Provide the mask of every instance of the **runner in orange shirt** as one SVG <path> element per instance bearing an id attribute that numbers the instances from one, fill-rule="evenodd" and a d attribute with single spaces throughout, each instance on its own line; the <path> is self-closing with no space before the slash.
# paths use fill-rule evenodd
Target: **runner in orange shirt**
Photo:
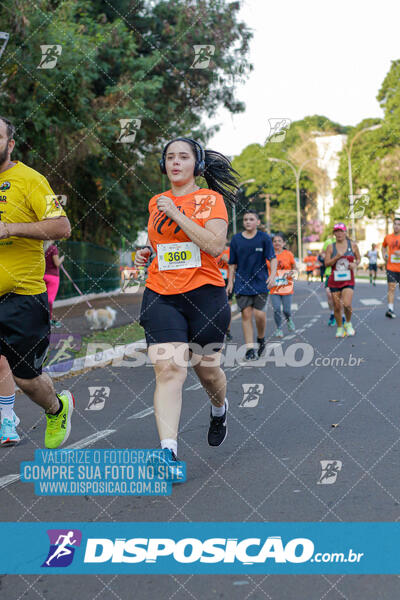
<path id="1" fill-rule="evenodd" d="M 284 249 L 285 239 L 283 233 L 279 233 L 273 236 L 272 240 L 277 260 L 278 260 L 276 282 L 278 284 L 270 289 L 270 294 L 272 305 L 274 312 L 274 318 L 276 326 L 275 337 L 282 338 L 284 334 L 281 327 L 282 323 L 282 319 L 281 304 L 282 306 L 284 315 L 286 319 L 289 331 L 295 331 L 295 326 L 291 316 L 291 304 L 294 286 L 293 281 L 295 274 L 297 274 L 297 268 L 294 256 L 289 250 Z M 269 269 L 269 260 L 267 263 Z"/>
<path id="2" fill-rule="evenodd" d="M 384 316 L 390 318 L 395 318 L 396 316 L 394 312 L 394 301 L 396 285 L 400 283 L 400 218 L 396 217 L 393 222 L 393 233 L 386 235 L 382 244 L 382 255 L 386 264 L 388 288 L 388 309 Z"/>
<path id="3" fill-rule="evenodd" d="M 315 267 L 316 269 L 317 258 L 316 256 L 311 253 L 313 252 L 309 250 L 308 252 L 308 256 L 304 258 L 303 262 L 306 264 L 306 270 L 307 280 L 309 284 L 312 279 L 313 274 Z"/>
<path id="4" fill-rule="evenodd" d="M 216 152 L 206 150 L 195 140 L 188 138 L 178 138 L 165 145 L 160 163 L 161 172 L 166 173 L 171 184 L 171 189 L 152 198 L 149 203 L 148 247 L 136 252 L 135 263 L 138 267 L 146 264 L 152 248 L 156 254 L 150 266 L 141 308 L 140 321 L 145 330 L 149 356 L 154 366 L 156 381 L 154 400 L 155 416 L 162 449 L 168 449 L 166 463 L 172 475 L 177 472 L 177 437 L 181 410 L 183 385 L 187 375 L 187 359 L 191 357 L 192 365 L 211 401 L 211 412 L 208 440 L 210 446 L 220 446 L 227 434 L 226 418 L 228 406 L 226 398 L 226 377 L 220 366 L 220 353 L 230 320 L 230 312 L 224 282 L 216 260 L 225 247 L 228 219 L 224 198 L 229 202 L 234 203 L 238 186 L 235 173 L 228 158 Z M 210 189 L 199 188 L 194 177 L 202 173 Z"/>

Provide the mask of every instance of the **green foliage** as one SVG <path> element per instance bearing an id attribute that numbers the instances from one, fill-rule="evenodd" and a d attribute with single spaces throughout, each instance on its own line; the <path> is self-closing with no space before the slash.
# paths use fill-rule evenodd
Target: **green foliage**
<path id="1" fill-rule="evenodd" d="M 262 196 L 266 193 L 271 195 L 271 231 L 280 230 L 288 236 L 289 240 L 296 236 L 296 185 L 294 172 L 289 166 L 283 163 L 269 162 L 268 157 L 278 158 L 292 162 L 297 169 L 306 160 L 316 158 L 316 148 L 312 139 L 316 131 L 335 134 L 345 132 L 346 128 L 322 116 L 315 115 L 292 123 L 287 131 L 285 139 L 281 142 L 266 141 L 265 145 L 253 144 L 247 146 L 233 162 L 235 169 L 240 173 L 242 181 L 254 179 L 253 183 L 245 184 L 245 196 L 241 204 L 241 208 L 245 208 L 250 204 L 263 212 L 265 200 Z M 302 170 L 300 180 L 300 202 L 304 220 L 304 212 L 313 199 L 317 190 L 319 170 L 315 161 L 311 160 Z M 266 125 L 266 135 L 268 134 Z"/>
<path id="2" fill-rule="evenodd" d="M 12 120 L 17 127 L 16 146 L 13 157 L 46 174 L 56 194 L 68 195 L 67 211 L 73 226 L 72 239 L 90 241 L 115 248 L 125 239 L 127 246 L 135 240 L 136 232 L 147 224 L 147 208 L 149 197 L 163 190 L 158 164 L 159 154 L 166 141 L 175 135 L 190 134 L 206 140 L 211 131 L 206 131 L 201 123 L 202 114 L 212 115 L 221 104 L 232 112 L 243 111 L 243 105 L 234 98 L 234 82 L 245 78 L 251 68 L 246 57 L 251 34 L 244 24 L 238 21 L 239 3 L 220 0 L 131 1 L 80 0 L 19 0 L 17 11 L 13 0 L 3 0 L 0 6 L 1 29 L 10 33 L 10 40 L 1 60 L 0 113 Z M 208 69 L 192 69 L 195 45 L 215 44 L 215 51 Z M 140 119 L 141 124 L 133 144 L 117 143 L 120 132 L 120 119 Z M 63 46 L 55 68 L 38 69 L 42 44 Z"/>

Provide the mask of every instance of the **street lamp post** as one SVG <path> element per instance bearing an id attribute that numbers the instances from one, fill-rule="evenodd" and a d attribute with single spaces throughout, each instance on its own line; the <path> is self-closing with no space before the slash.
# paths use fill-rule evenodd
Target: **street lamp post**
<path id="1" fill-rule="evenodd" d="M 234 236 L 237 232 L 236 215 L 236 206 L 237 205 L 233 204 L 232 209 L 232 218 L 233 222 L 232 227 Z M 256 181 L 255 180 L 254 178 L 239 182 L 239 186 L 240 185 L 248 183 L 252 183 Z"/>
<path id="2" fill-rule="evenodd" d="M 366 131 L 372 131 L 382 127 L 381 123 L 377 125 L 371 126 L 363 129 L 358 132 L 352 139 L 349 147 L 345 144 L 344 148 L 347 154 L 348 162 L 348 167 L 350 206 L 351 218 L 352 238 L 355 239 L 355 229 L 354 206 L 353 184 L 352 177 L 352 167 L 351 156 L 353 145 L 355 141 L 360 135 Z"/>
<path id="3" fill-rule="evenodd" d="M 300 261 L 302 260 L 302 230 L 301 223 L 300 200 L 300 179 L 301 173 L 306 164 L 310 162 L 319 159 L 315 157 L 308 159 L 302 163 L 298 169 L 294 166 L 291 162 L 284 159 L 280 159 L 273 157 L 268 157 L 268 160 L 272 162 L 282 162 L 288 165 L 292 170 L 295 176 L 296 184 L 296 201 L 297 223 L 298 252 Z"/>

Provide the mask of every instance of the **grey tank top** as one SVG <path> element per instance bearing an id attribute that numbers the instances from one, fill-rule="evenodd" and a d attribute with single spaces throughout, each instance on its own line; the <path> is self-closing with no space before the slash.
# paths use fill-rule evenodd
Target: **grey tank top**
<path id="1" fill-rule="evenodd" d="M 351 256 L 355 256 L 354 251 L 353 253 L 351 242 L 349 238 L 347 238 L 347 248 L 344 254 L 344 255 Z M 333 258 L 337 253 L 336 243 L 335 241 L 332 245 L 333 249 L 332 248 L 332 253 L 331 257 Z"/>

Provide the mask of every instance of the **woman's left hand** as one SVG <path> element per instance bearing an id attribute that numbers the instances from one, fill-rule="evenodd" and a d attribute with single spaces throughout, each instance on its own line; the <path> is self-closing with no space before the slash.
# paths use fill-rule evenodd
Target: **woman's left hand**
<path id="1" fill-rule="evenodd" d="M 165 215 L 171 218 L 177 213 L 175 212 L 179 212 L 174 203 L 172 199 L 166 196 L 162 195 L 157 200 L 157 207 L 160 211 L 165 213 Z"/>

